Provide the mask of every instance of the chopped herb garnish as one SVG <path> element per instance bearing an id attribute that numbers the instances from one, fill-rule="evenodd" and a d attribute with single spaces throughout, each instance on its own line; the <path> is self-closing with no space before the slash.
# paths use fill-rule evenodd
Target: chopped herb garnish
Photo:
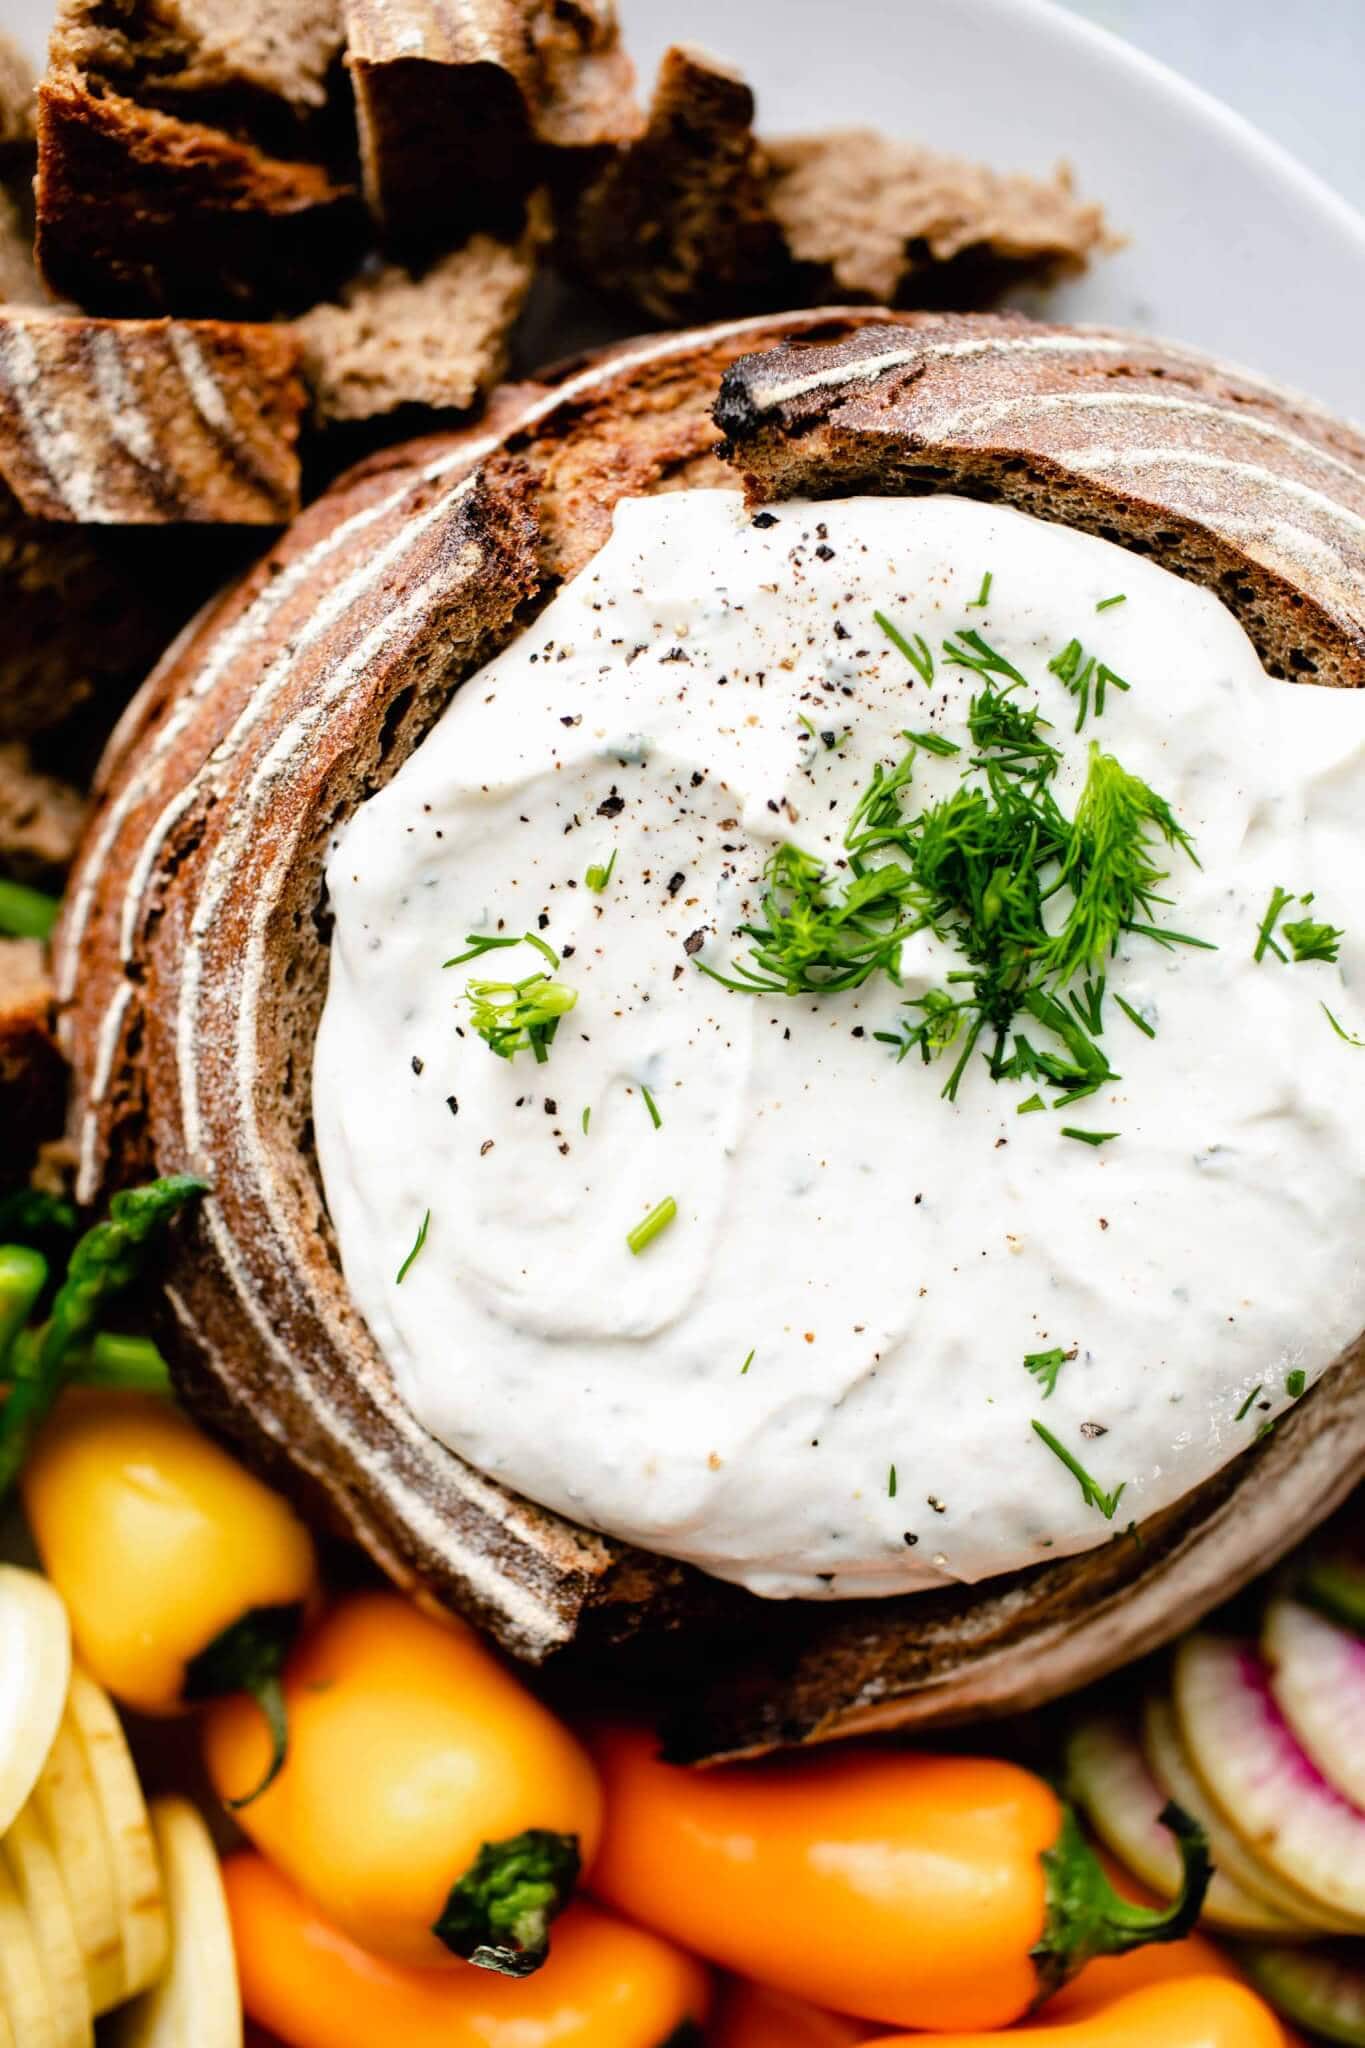
<path id="1" fill-rule="evenodd" d="M 1093 709 L 1097 718 L 1104 714 L 1106 690 L 1111 686 L 1127 693 L 1130 684 L 1092 655 L 1087 655 L 1080 640 L 1073 638 L 1062 652 L 1048 663 L 1049 672 L 1056 676 L 1078 701 L 1078 713 L 1074 730 L 1079 733 L 1091 708 L 1093 690 Z"/>
<path id="2" fill-rule="evenodd" d="M 658 1110 L 653 1097 L 647 1086 L 641 1084 L 640 1091 L 649 1116 L 655 1129 L 661 1128 L 662 1118 Z"/>
<path id="3" fill-rule="evenodd" d="M 1240 1422 L 1246 1417 L 1262 1390 L 1263 1383 L 1258 1383 L 1249 1393 L 1236 1413 L 1234 1420 Z"/>
<path id="4" fill-rule="evenodd" d="M 1302 1397 L 1306 1389 L 1307 1382 L 1306 1373 L 1303 1369 L 1293 1369 L 1286 1376 L 1284 1384 L 1286 1394 L 1292 1399 L 1296 1400 Z"/>
<path id="5" fill-rule="evenodd" d="M 465 995 L 471 1006 L 471 1026 L 497 1056 L 510 1060 L 523 1050 L 531 1050 L 538 1064 L 544 1063 L 560 1021 L 577 1003 L 577 991 L 539 972 L 516 983 L 485 981 L 468 983 Z"/>
<path id="6" fill-rule="evenodd" d="M 1035 1093 L 1017 1105 L 1016 1114 L 1023 1114 L 1044 1111 L 1047 1105 L 1040 1094 Z"/>
<path id="7" fill-rule="evenodd" d="M 396 1278 L 396 1284 L 402 1283 L 414 1261 L 425 1245 L 431 1219 L 431 1212 L 429 1208 L 425 1213 L 413 1244 L 398 1271 Z"/>
<path id="8" fill-rule="evenodd" d="M 582 1112 L 581 1119 L 581 1127 L 584 1135 L 588 1135 L 591 1112 L 591 1107 L 585 1107 Z"/>
<path id="9" fill-rule="evenodd" d="M 1156 1035 L 1154 1027 L 1120 995 L 1115 993 L 1114 1000 L 1133 1024 L 1150 1039 L 1154 1039 Z"/>
<path id="10" fill-rule="evenodd" d="M 1323 1010 L 1333 1030 L 1339 1038 L 1349 1045 L 1357 1049 L 1365 1050 L 1365 1040 L 1356 1037 L 1346 1031 L 1324 1001 L 1320 1006 Z"/>
<path id="11" fill-rule="evenodd" d="M 1282 935 L 1289 940 L 1296 964 L 1310 961 L 1337 962 L 1340 944 L 1345 935 L 1344 930 L 1305 918 L 1281 925 Z"/>
<path id="12" fill-rule="evenodd" d="M 1039 1353 L 1025 1355 L 1023 1362 L 1025 1368 L 1038 1379 L 1043 1389 L 1042 1399 L 1050 1398 L 1055 1391 L 1058 1377 L 1063 1366 L 1076 1355 L 1074 1351 L 1068 1353 L 1059 1346 Z"/>
<path id="13" fill-rule="evenodd" d="M 1062 1136 L 1094 1147 L 1098 1147 L 1120 1135 L 1118 1131 L 1091 1131 L 1073 1127 L 1065 1126 L 1060 1128 Z"/>
<path id="14" fill-rule="evenodd" d="M 897 1493 L 897 1474 L 896 1467 L 893 1463 L 889 1468 L 888 1483 L 888 1497 L 895 1498 Z"/>
<path id="15" fill-rule="evenodd" d="M 538 934 L 528 932 L 516 935 L 484 935 L 470 934 L 466 936 L 466 950 L 442 963 L 443 969 L 461 965 L 490 951 L 514 947 L 523 943 L 533 945 L 556 970 L 560 964 L 559 956 Z"/>
<path id="16" fill-rule="evenodd" d="M 881 611 L 874 611 L 874 619 L 884 634 L 913 667 L 927 685 L 933 681 L 934 667 L 932 652 L 923 637 L 917 633 L 913 636 L 913 644 Z"/>
<path id="17" fill-rule="evenodd" d="M 585 874 L 585 887 L 596 893 L 602 893 L 608 885 L 614 870 L 618 849 L 613 848 L 609 861 L 605 866 L 598 864 L 590 865 Z"/>
<path id="18" fill-rule="evenodd" d="M 962 752 L 960 744 L 952 741 L 941 735 L 927 731 L 917 731 L 901 735 L 913 742 L 915 746 L 928 753 L 943 758 L 947 758 Z"/>
<path id="19" fill-rule="evenodd" d="M 956 637 L 945 639 L 943 643 L 944 658 L 950 665 L 969 667 L 984 678 L 998 674 L 1006 677 L 1015 685 L 1026 686 L 1026 680 L 1016 667 L 986 642 L 975 629 L 960 631 Z"/>
<path id="20" fill-rule="evenodd" d="M 1126 1488 L 1126 1482 L 1122 1482 L 1112 1493 L 1104 1491 L 1078 1461 L 1043 1424 L 1035 1419 L 1031 1425 L 1035 1432 L 1079 1482 L 1084 1502 L 1097 1508 L 1107 1520 L 1112 1520 L 1122 1495 Z"/>
<path id="21" fill-rule="evenodd" d="M 651 1242 L 675 1220 L 677 1213 L 676 1201 L 671 1195 L 663 1199 L 627 1235 L 626 1242 L 633 1255 L 640 1255 Z"/>
<path id="22" fill-rule="evenodd" d="M 969 602 L 967 608 L 985 608 L 989 601 L 993 577 L 993 573 L 988 570 L 983 577 L 978 596 Z"/>
<path id="23" fill-rule="evenodd" d="M 754 1360 L 757 1351 L 752 1347 L 741 1368 L 741 1377 L 747 1374 Z"/>
<path id="24" fill-rule="evenodd" d="M 1272 937 L 1274 928 L 1283 909 L 1293 900 L 1292 893 L 1277 886 L 1273 891 L 1267 910 L 1261 922 L 1253 953 L 1253 960 L 1260 964 L 1268 948 L 1283 962 L 1288 958 Z"/>
<path id="25" fill-rule="evenodd" d="M 1125 603 L 1127 598 L 1125 593 L 1120 593 L 1097 602 L 1095 609 L 1098 613 Z"/>

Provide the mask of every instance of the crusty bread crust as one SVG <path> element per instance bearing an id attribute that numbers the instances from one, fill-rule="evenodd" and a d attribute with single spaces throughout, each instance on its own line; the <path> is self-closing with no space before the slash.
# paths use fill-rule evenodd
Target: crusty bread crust
<path id="1" fill-rule="evenodd" d="M 1107 534 L 1221 590 L 1272 665 L 1365 686 L 1365 448 L 1350 431 L 1267 385 L 1146 340 L 997 319 L 864 316 L 844 310 L 729 326 L 630 346 L 506 407 L 488 432 L 434 438 L 377 456 L 308 510 L 255 573 L 211 610 L 154 675 L 121 733 L 69 895 L 56 958 L 63 1033 L 74 1067 L 82 1195 L 157 1168 L 205 1171 L 214 1189 L 174 1253 L 169 1289 L 179 1367 L 190 1397 L 350 1529 L 404 1586 L 468 1611 L 523 1657 L 570 1656 L 668 1676 L 678 1753 L 701 1755 L 1028 1705 L 1150 1648 L 1287 1549 L 1365 1472 L 1365 1348 L 1358 1344 L 1277 1430 L 1142 1535 L 984 1588 L 886 1601 L 774 1606 L 574 1527 L 493 1486 L 427 1437 L 407 1413 L 342 1284 L 311 1147 L 308 1074 L 327 967 L 323 862 L 334 825 L 406 758 L 457 685 L 598 549 L 622 495 L 726 479 L 710 414 L 718 391 L 729 450 L 756 492 L 953 489 L 1000 498 Z"/>
<path id="2" fill-rule="evenodd" d="M 65 1088 L 65 1071 L 54 1041 L 52 987 L 43 962 L 43 948 L 37 941 L 0 938 L 0 1187 L 26 1170 L 36 1146 L 59 1129 Z"/>
<path id="3" fill-rule="evenodd" d="M 297 440 L 305 400 L 298 338 L 284 326 L 160 320 L 111 321 L 0 307 L 0 477 L 30 518 L 119 526 L 192 522 L 252 525 L 282 524 L 298 510 L 300 474 Z"/>

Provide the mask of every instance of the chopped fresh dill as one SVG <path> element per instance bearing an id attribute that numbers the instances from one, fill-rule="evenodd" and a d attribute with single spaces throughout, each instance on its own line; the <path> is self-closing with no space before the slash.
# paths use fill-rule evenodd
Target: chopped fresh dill
<path id="1" fill-rule="evenodd" d="M 1092 705 L 1097 718 L 1104 714 L 1106 690 L 1111 686 L 1127 693 L 1130 684 L 1092 655 L 1087 655 L 1080 640 L 1073 638 L 1062 652 L 1048 663 L 1049 672 L 1057 677 L 1078 702 L 1078 712 L 1074 730 L 1078 733 L 1082 730 Z"/>
<path id="2" fill-rule="evenodd" d="M 1275 1429 L 1275 1421 L 1269 1417 L 1262 1420 L 1256 1434 L 1255 1442 L 1258 1442 L 1274 1433 Z"/>
<path id="3" fill-rule="evenodd" d="M 756 1348 L 751 1348 L 741 1368 L 741 1377 L 748 1373 L 756 1355 Z"/>
<path id="4" fill-rule="evenodd" d="M 1234 1420 L 1239 1423 L 1247 1416 L 1263 1389 L 1263 1383 L 1258 1383 L 1248 1394 L 1236 1413 Z"/>
<path id="5" fill-rule="evenodd" d="M 952 741 L 941 735 L 927 731 L 904 732 L 901 736 L 909 740 L 921 750 L 937 757 L 946 758 L 956 755 L 962 751 L 960 744 Z"/>
<path id="6" fill-rule="evenodd" d="M 1365 1039 L 1358 1038 L 1346 1031 L 1324 1001 L 1320 1006 L 1337 1036 L 1350 1046 L 1359 1049 L 1365 1050 Z"/>
<path id="7" fill-rule="evenodd" d="M 640 1084 L 640 1092 L 653 1126 L 657 1130 L 662 1126 L 662 1119 L 650 1090 L 645 1084 Z"/>
<path id="8" fill-rule="evenodd" d="M 1346 932 L 1325 923 L 1305 918 L 1281 925 L 1282 935 L 1290 941 L 1295 963 L 1314 961 L 1334 963 L 1338 960 L 1340 943 Z"/>
<path id="9" fill-rule="evenodd" d="M 1062 982 L 1107 957 L 1122 930 L 1134 928 L 1135 917 L 1149 918 L 1154 904 L 1168 900 L 1156 894 L 1157 885 L 1167 878 L 1167 871 L 1154 865 L 1149 827 L 1168 845 L 1199 865 L 1190 835 L 1180 826 L 1166 800 L 1092 741 L 1087 776 L 1062 862 L 1061 881 L 1072 889 L 1073 901 L 1063 925 L 1043 950 L 1048 969 Z"/>
<path id="10" fill-rule="evenodd" d="M 1126 593 L 1119 593 L 1097 602 L 1095 609 L 1097 613 L 1104 611 L 1122 604 L 1127 601 Z"/>
<path id="11" fill-rule="evenodd" d="M 1017 1105 L 1016 1114 L 1024 1114 L 1044 1111 L 1047 1106 L 1041 1094 L 1035 1093 Z"/>
<path id="12" fill-rule="evenodd" d="M 1107 978 L 1101 973 L 1096 981 L 1087 977 L 1083 985 L 1083 998 L 1073 990 L 1069 993 L 1069 999 L 1086 1031 L 1094 1037 L 1102 1035 L 1104 1027 L 1103 1018 L 1103 1003 Z"/>
<path id="13" fill-rule="evenodd" d="M 590 1106 L 583 1109 L 581 1117 L 581 1126 L 583 1134 L 587 1135 L 589 1131 L 591 1112 Z"/>
<path id="14" fill-rule="evenodd" d="M 889 1498 L 896 1498 L 898 1484 L 896 1467 L 893 1462 L 889 1468 L 887 1492 Z"/>
<path id="15" fill-rule="evenodd" d="M 1126 1488 L 1126 1482 L 1122 1482 L 1112 1493 L 1104 1491 L 1078 1461 L 1043 1424 L 1035 1419 L 1031 1425 L 1034 1431 L 1079 1482 L 1084 1502 L 1098 1509 L 1107 1520 L 1112 1520 L 1122 1495 Z"/>
<path id="16" fill-rule="evenodd" d="M 626 1241 L 631 1253 L 637 1256 L 676 1219 L 677 1211 L 676 1199 L 669 1195 L 662 1200 L 627 1234 Z"/>
<path id="17" fill-rule="evenodd" d="M 477 981 L 466 985 L 465 996 L 471 1007 L 470 1020 L 473 1029 L 497 1056 L 510 1060 L 523 1050 L 531 1050 L 537 1063 L 544 1063 L 561 1019 L 577 1003 L 577 991 L 538 972 L 518 982 Z"/>
<path id="18" fill-rule="evenodd" d="M 461 965 L 490 951 L 510 948 L 522 944 L 530 944 L 544 956 L 555 970 L 560 966 L 559 956 L 538 934 L 527 932 L 515 935 L 488 935 L 468 934 L 465 941 L 467 950 L 442 962 L 443 969 Z"/>
<path id="19" fill-rule="evenodd" d="M 873 618 L 884 634 L 911 665 L 926 684 L 932 683 L 934 672 L 933 656 L 928 644 L 920 634 L 913 634 L 913 642 L 906 637 L 882 611 L 874 611 Z"/>
<path id="20" fill-rule="evenodd" d="M 1156 1035 L 1155 1028 L 1119 994 L 1115 993 L 1114 1000 L 1131 1022 L 1150 1039 L 1154 1039 Z"/>
<path id="21" fill-rule="evenodd" d="M 1307 1379 L 1305 1370 L 1297 1368 L 1290 1371 L 1286 1376 L 1284 1384 L 1286 1395 L 1293 1400 L 1301 1398 L 1306 1389 Z"/>
<path id="22" fill-rule="evenodd" d="M 1315 960 L 1334 964 L 1338 959 L 1340 943 L 1345 936 L 1344 930 L 1306 917 L 1279 924 L 1280 936 L 1289 943 L 1295 965 Z M 1311 905 L 1314 899 L 1312 891 L 1295 899 L 1293 893 L 1276 886 L 1260 925 L 1253 953 L 1254 961 L 1261 962 L 1268 949 L 1283 963 L 1288 964 L 1288 957 L 1275 937 L 1276 926 L 1284 910 L 1296 900 L 1304 907 Z"/>
<path id="23" fill-rule="evenodd" d="M 1274 929 L 1282 911 L 1293 899 L 1292 893 L 1277 886 L 1273 890 L 1269 904 L 1260 924 L 1253 952 L 1253 960 L 1258 963 L 1262 961 L 1267 950 L 1274 952 L 1275 956 L 1284 963 L 1288 958 L 1273 938 Z"/>
<path id="24" fill-rule="evenodd" d="M 949 665 L 968 667 L 986 679 L 997 674 L 1007 677 L 1014 685 L 1026 686 L 1026 680 L 1017 668 L 987 642 L 975 629 L 959 631 L 955 639 L 950 637 L 943 642 L 943 657 Z"/>
<path id="25" fill-rule="evenodd" d="M 1063 1126 L 1060 1135 L 1093 1147 L 1098 1147 L 1120 1136 L 1118 1131 L 1091 1131 L 1075 1127 Z"/>
<path id="26" fill-rule="evenodd" d="M 618 849 L 613 848 L 610 858 L 606 865 L 594 864 L 589 866 L 585 875 L 585 886 L 595 893 L 603 893 L 610 882 L 617 858 Z"/>
<path id="27" fill-rule="evenodd" d="M 968 602 L 967 608 L 985 608 L 989 601 L 994 572 L 987 570 L 983 577 L 978 596 Z"/>
<path id="28" fill-rule="evenodd" d="M 401 1284 L 413 1263 L 425 1245 L 431 1220 L 431 1212 L 429 1208 L 425 1213 L 412 1246 L 397 1272 L 395 1284 Z"/>
<path id="29" fill-rule="evenodd" d="M 1049 1399 L 1055 1391 L 1059 1374 L 1065 1364 L 1075 1357 L 1075 1351 L 1068 1352 L 1059 1346 L 1042 1352 L 1025 1355 L 1023 1362 L 1025 1368 L 1037 1378 L 1043 1389 L 1042 1398 Z"/>

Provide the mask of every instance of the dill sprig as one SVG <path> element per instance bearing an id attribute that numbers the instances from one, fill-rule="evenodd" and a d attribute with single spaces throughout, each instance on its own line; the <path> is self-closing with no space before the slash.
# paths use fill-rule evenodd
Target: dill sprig
<path id="1" fill-rule="evenodd" d="M 1315 901 L 1313 891 L 1295 898 L 1293 893 L 1277 886 L 1273 892 L 1259 927 L 1252 958 L 1259 964 L 1269 950 L 1284 964 L 1289 964 L 1289 958 L 1275 937 L 1277 923 L 1280 935 L 1289 943 L 1295 965 L 1310 961 L 1337 962 L 1341 942 L 1346 935 L 1343 929 L 1306 917 L 1280 923 L 1283 912 L 1296 901 L 1305 909 Z"/>
<path id="2" fill-rule="evenodd" d="M 1026 686 L 1026 679 L 1017 668 L 987 642 L 976 629 L 964 630 L 943 641 L 943 655 L 947 664 L 970 668 L 987 680 L 991 675 L 1002 675 L 1018 686 Z"/>
<path id="3" fill-rule="evenodd" d="M 932 652 L 923 637 L 917 633 L 908 639 L 883 612 L 874 610 L 873 618 L 883 633 L 912 666 L 926 684 L 933 683 L 934 665 Z"/>
<path id="4" fill-rule="evenodd" d="M 443 969 L 462 965 L 491 951 L 511 948 L 527 943 L 540 952 L 555 970 L 560 966 L 559 955 L 538 934 L 528 932 L 514 935 L 491 935 L 467 934 L 465 942 L 466 950 L 442 962 Z"/>
<path id="5" fill-rule="evenodd" d="M 1334 1033 L 1348 1045 L 1357 1049 L 1365 1050 L 1365 1039 L 1358 1038 L 1346 1031 L 1324 1001 L 1320 1005 Z"/>
<path id="6" fill-rule="evenodd" d="M 1063 925 L 1045 949 L 1047 969 L 1063 982 L 1108 956 L 1121 932 L 1134 927 L 1137 916 L 1150 921 L 1154 905 L 1169 901 L 1155 892 L 1169 872 L 1155 864 L 1149 827 L 1171 848 L 1180 850 L 1198 867 L 1191 836 L 1180 826 L 1166 801 L 1092 741 L 1087 776 L 1062 864 L 1061 881 L 1072 890 L 1073 901 Z M 1180 935 L 1167 932 L 1167 939 L 1184 943 Z"/>
<path id="7" fill-rule="evenodd" d="M 1059 1375 L 1064 1365 L 1076 1356 L 1075 1350 L 1067 1351 L 1060 1347 L 1054 1347 L 1048 1350 L 1033 1354 L 1026 1354 L 1023 1360 L 1024 1367 L 1038 1380 L 1042 1388 L 1042 1399 L 1050 1398 L 1055 1391 Z"/>
<path id="8" fill-rule="evenodd" d="M 1085 1503 L 1098 1509 L 1107 1520 L 1112 1520 L 1127 1484 L 1123 1482 L 1112 1492 L 1104 1491 L 1079 1462 L 1042 1423 L 1034 1419 L 1031 1425 L 1034 1431 L 1077 1480 Z"/>
<path id="9" fill-rule="evenodd" d="M 467 984 L 465 996 L 470 1005 L 470 1025 L 496 1055 L 509 1060 L 524 1050 L 531 1050 L 537 1063 L 544 1063 L 561 1019 L 577 1004 L 577 991 L 540 971 L 518 982 L 477 981 Z"/>
<path id="10" fill-rule="evenodd" d="M 610 882 L 616 862 L 618 849 L 613 848 L 609 861 L 604 865 L 597 863 L 590 865 L 586 871 L 584 879 L 586 888 L 595 893 L 603 893 Z"/>
<path id="11" fill-rule="evenodd" d="M 879 970 L 895 978 L 901 943 L 923 924 L 920 916 L 900 914 L 914 886 L 910 871 L 893 862 L 870 869 L 836 891 L 820 862 L 791 844 L 777 847 L 764 866 L 763 921 L 739 926 L 740 934 L 752 940 L 748 962 L 737 961 L 730 976 L 698 959 L 699 969 L 730 990 L 791 995 L 858 988 Z"/>
<path id="12" fill-rule="evenodd" d="M 428 1207 L 424 1215 L 411 1248 L 404 1259 L 396 1275 L 396 1284 L 402 1283 L 414 1261 L 422 1250 L 427 1240 L 431 1219 L 431 1211 Z"/>
<path id="13" fill-rule="evenodd" d="M 1093 710 L 1097 718 L 1103 715 L 1107 689 L 1112 687 L 1126 693 L 1132 687 L 1113 670 L 1087 653 L 1078 639 L 1072 638 L 1061 652 L 1048 663 L 1049 672 L 1058 678 L 1078 702 L 1078 711 L 1074 729 L 1078 734 L 1082 729 L 1091 708 L 1093 689 Z"/>

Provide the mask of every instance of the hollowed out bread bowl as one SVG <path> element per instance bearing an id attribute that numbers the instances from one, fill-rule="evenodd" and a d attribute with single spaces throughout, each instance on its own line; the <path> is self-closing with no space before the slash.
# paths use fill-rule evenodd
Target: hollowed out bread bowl
<path id="1" fill-rule="evenodd" d="M 213 1188 L 175 1248 L 167 1282 L 177 1366 L 189 1401 L 354 1535 L 398 1582 L 474 1617 L 517 1655 L 660 1691 L 677 1754 L 709 1757 L 873 1728 L 945 1722 L 1039 1703 L 1154 1646 L 1269 1564 L 1333 1508 L 1365 1470 L 1365 1346 L 1357 1342 L 1274 1432 L 1132 1538 L 972 1589 L 830 1605 L 762 1602 L 674 1563 L 625 1549 L 511 1496 L 464 1465 L 412 1421 L 342 1283 L 311 1144 L 309 1074 L 329 955 L 322 866 L 330 833 L 418 744 L 455 688 L 596 552 L 622 495 L 740 479 L 755 496 L 958 491 L 1097 532 L 1215 590 L 1236 614 L 1275 676 L 1342 687 L 1365 686 L 1365 442 L 1306 402 L 1178 349 L 1123 335 L 991 319 L 834 312 L 735 324 L 628 345 L 543 385 L 503 392 L 483 429 L 394 448 L 337 483 L 168 653 L 115 737 L 59 937 L 58 976 L 84 1199 L 154 1171 L 198 1170 Z"/>

